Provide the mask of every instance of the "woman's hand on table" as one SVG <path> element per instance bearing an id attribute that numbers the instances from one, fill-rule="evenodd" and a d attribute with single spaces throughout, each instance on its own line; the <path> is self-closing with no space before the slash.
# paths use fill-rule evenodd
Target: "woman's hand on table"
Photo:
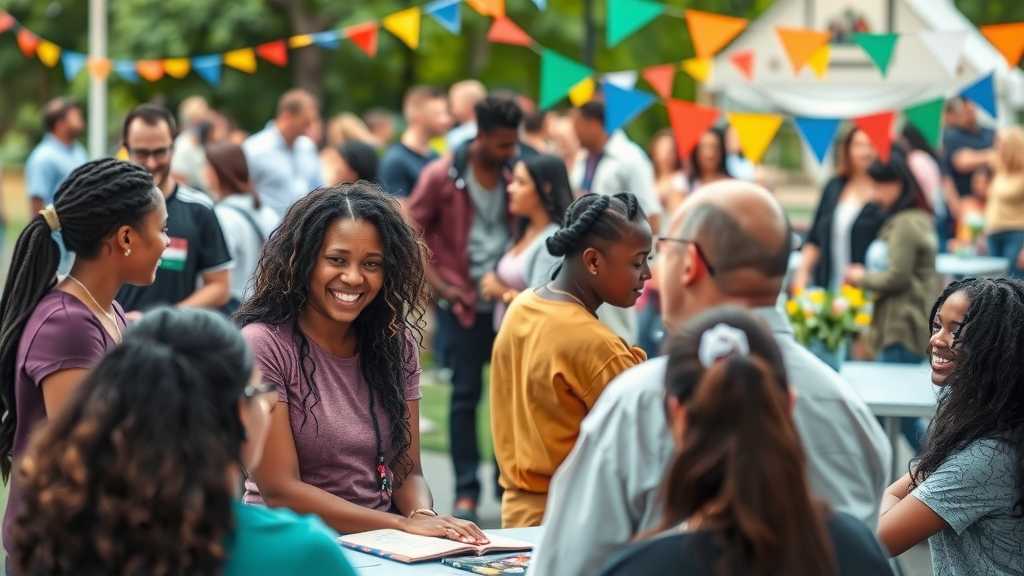
<path id="1" fill-rule="evenodd" d="M 476 524 L 449 516 L 434 516 L 427 514 L 415 514 L 410 518 L 403 519 L 402 530 L 408 533 L 449 539 L 475 545 L 484 545 L 489 543 L 489 539 Z"/>

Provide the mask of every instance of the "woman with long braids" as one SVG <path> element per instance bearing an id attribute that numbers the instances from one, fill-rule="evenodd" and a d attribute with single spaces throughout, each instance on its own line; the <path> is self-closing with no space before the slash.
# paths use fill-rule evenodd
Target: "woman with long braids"
<path id="1" fill-rule="evenodd" d="M 248 347 L 236 328 L 219 314 L 198 309 L 160 309 L 147 315 L 127 331 L 125 342 L 101 361 L 60 415 L 52 419 L 34 438 L 16 472 L 24 487 L 25 506 L 17 517 L 8 543 L 17 575 L 212 575 L 350 576 L 354 574 L 330 531 L 316 518 L 300 518 L 290 512 L 245 505 L 239 500 L 242 471 L 258 464 L 276 396 L 273 387 L 265 385 Z"/>
<path id="2" fill-rule="evenodd" d="M 885 491 L 877 535 L 893 557 L 928 539 L 936 576 L 982 574 L 1019 576 L 1024 573 L 1024 282 L 1004 278 L 969 280 L 952 283 L 938 299 L 931 313 L 932 337 L 929 348 L 933 383 L 941 387 L 936 414 L 930 425 L 927 444 L 908 472 Z"/>
<path id="3" fill-rule="evenodd" d="M 586 195 L 569 205 L 562 228 L 547 240 L 547 251 L 563 260 L 552 281 L 539 288 L 525 292 L 511 305 L 494 344 L 491 369 L 491 413 L 495 450 L 504 491 L 502 499 L 502 527 L 539 526 L 546 508 L 547 492 L 553 473 L 573 449 L 582 421 L 607 385 L 619 374 L 647 359 L 642 350 L 630 346 L 597 318 L 596 311 L 604 303 L 624 308 L 634 306 L 651 274 L 648 261 L 652 245 L 652 232 L 635 196 L 625 193 L 612 196 Z"/>
<path id="4" fill-rule="evenodd" d="M 265 246 L 254 280 L 252 294 L 236 316 L 267 380 L 277 385 L 280 409 L 274 411 L 262 464 L 251 471 L 245 500 L 317 515 L 337 531 L 347 533 L 386 528 L 477 543 L 487 542 L 484 533 L 472 523 L 437 515 L 420 466 L 418 338 L 421 334 L 424 290 L 423 245 L 399 213 L 398 203 L 366 181 L 315 190 L 294 204 Z"/>
<path id="5" fill-rule="evenodd" d="M 57 189 L 55 202 L 36 215 L 21 233 L 15 246 L 0 306 L 0 392 L 4 414 L 0 430 L 0 466 L 5 482 L 10 480 L 8 503 L 3 525 L 3 543 L 9 548 L 11 522 L 23 505 L 19 479 L 9 477 L 14 460 L 26 449 L 31 432 L 50 416 L 56 416 L 90 368 L 108 351 L 121 341 L 126 324 L 124 312 L 113 298 L 124 284 L 147 285 L 154 281 L 159 259 L 168 242 L 165 230 L 167 216 L 163 197 L 144 168 L 111 159 L 88 162 L 71 173 Z M 66 277 L 57 281 L 57 270 L 62 258 L 72 251 L 76 262 Z"/>

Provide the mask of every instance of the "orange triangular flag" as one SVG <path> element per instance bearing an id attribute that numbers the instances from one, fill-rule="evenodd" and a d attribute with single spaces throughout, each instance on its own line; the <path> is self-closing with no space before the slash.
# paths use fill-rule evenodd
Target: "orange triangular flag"
<path id="1" fill-rule="evenodd" d="M 141 60 L 136 62 L 136 70 L 141 77 L 151 82 L 155 82 L 159 80 L 164 76 L 165 71 L 162 60 Z"/>
<path id="2" fill-rule="evenodd" d="M 500 17 L 495 19 L 488 33 L 487 40 L 494 43 L 521 46 L 528 47 L 534 44 L 533 39 L 520 27 L 514 22 L 506 17 Z"/>
<path id="3" fill-rule="evenodd" d="M 866 133 L 876 150 L 880 159 L 884 162 L 888 162 L 890 157 L 892 142 L 892 127 L 895 117 L 895 113 L 890 111 L 856 118 L 853 121 L 856 127 Z"/>
<path id="4" fill-rule="evenodd" d="M 719 115 L 719 110 L 688 102 L 679 100 L 669 100 L 665 103 L 668 109 L 670 123 L 673 129 L 676 139 L 677 148 L 680 158 L 688 157 L 702 135 L 714 125 Z"/>
<path id="5" fill-rule="evenodd" d="M 35 54 L 40 42 L 40 38 L 26 28 L 21 28 L 17 34 L 17 43 L 21 51 L 26 58 L 32 58 Z"/>
<path id="6" fill-rule="evenodd" d="M 91 75 L 100 79 L 106 78 L 110 73 L 112 69 L 112 64 L 110 60 L 105 58 L 90 58 L 87 62 L 87 69 Z"/>
<path id="7" fill-rule="evenodd" d="M 170 76 L 177 79 L 181 79 L 187 76 L 191 68 L 191 61 L 187 58 L 173 58 L 171 59 L 164 59 L 163 62 L 164 71 Z"/>
<path id="8" fill-rule="evenodd" d="M 362 24 L 353 26 L 346 28 L 343 32 L 346 38 L 350 40 L 366 54 L 370 57 L 375 57 L 378 47 L 378 24 L 375 22 L 369 22 Z"/>
<path id="9" fill-rule="evenodd" d="M 466 0 L 469 5 L 478 13 L 485 16 L 489 16 L 497 18 L 501 18 L 506 16 L 504 0 Z"/>
<path id="10" fill-rule="evenodd" d="M 6 31 L 14 26 L 16 22 L 15 18 L 5 11 L 0 10 L 0 33 L 6 32 Z"/>
<path id="11" fill-rule="evenodd" d="M 283 67 L 288 64 L 288 48 L 286 40 L 280 40 L 262 44 L 256 47 L 256 52 L 260 57 L 269 62 L 278 66 Z"/>
<path id="12" fill-rule="evenodd" d="M 674 81 L 677 67 L 673 64 L 666 64 L 647 68 L 643 71 L 642 75 L 646 82 L 654 89 L 657 94 L 663 98 L 670 98 L 672 94 Z"/>
<path id="13" fill-rule="evenodd" d="M 749 21 L 745 19 L 694 10 L 686 10 L 685 16 L 689 31 L 695 50 L 697 58 L 709 58 L 713 56 L 745 29 Z"/>
<path id="14" fill-rule="evenodd" d="M 778 27 L 776 31 L 791 63 L 794 73 L 798 73 L 808 62 L 819 48 L 827 44 L 831 38 L 828 33 L 807 29 L 802 29 Z"/>
<path id="15" fill-rule="evenodd" d="M 746 79 L 752 81 L 754 78 L 754 58 L 755 56 L 753 50 L 746 50 L 732 54 L 729 59 L 731 63 L 735 66 Z"/>
<path id="16" fill-rule="evenodd" d="M 982 33 L 997 50 L 1002 54 L 1011 68 L 1018 66 L 1024 53 L 1024 22 L 983 26 L 980 29 Z"/>

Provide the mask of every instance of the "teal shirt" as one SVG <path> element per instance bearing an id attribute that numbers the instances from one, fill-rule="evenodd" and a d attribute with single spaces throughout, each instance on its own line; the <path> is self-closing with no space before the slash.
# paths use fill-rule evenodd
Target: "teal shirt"
<path id="1" fill-rule="evenodd" d="M 300 576 L 354 576 L 355 572 L 346 559 L 340 545 L 335 540 L 336 535 L 314 516 L 299 516 L 289 511 L 244 504 L 239 502 L 234 505 L 236 526 L 224 572 L 225 576 L 293 575 Z"/>

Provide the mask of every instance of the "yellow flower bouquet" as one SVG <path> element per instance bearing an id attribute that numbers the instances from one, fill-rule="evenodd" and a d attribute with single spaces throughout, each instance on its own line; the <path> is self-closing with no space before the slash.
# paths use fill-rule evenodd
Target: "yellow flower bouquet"
<path id="1" fill-rule="evenodd" d="M 786 308 L 787 315 L 793 327 L 796 339 L 807 347 L 817 342 L 824 346 L 826 350 L 833 353 L 837 352 L 854 336 L 866 330 L 871 325 L 871 306 L 862 290 L 845 284 L 836 294 L 820 289 L 810 289 L 796 295 L 787 301 Z"/>

